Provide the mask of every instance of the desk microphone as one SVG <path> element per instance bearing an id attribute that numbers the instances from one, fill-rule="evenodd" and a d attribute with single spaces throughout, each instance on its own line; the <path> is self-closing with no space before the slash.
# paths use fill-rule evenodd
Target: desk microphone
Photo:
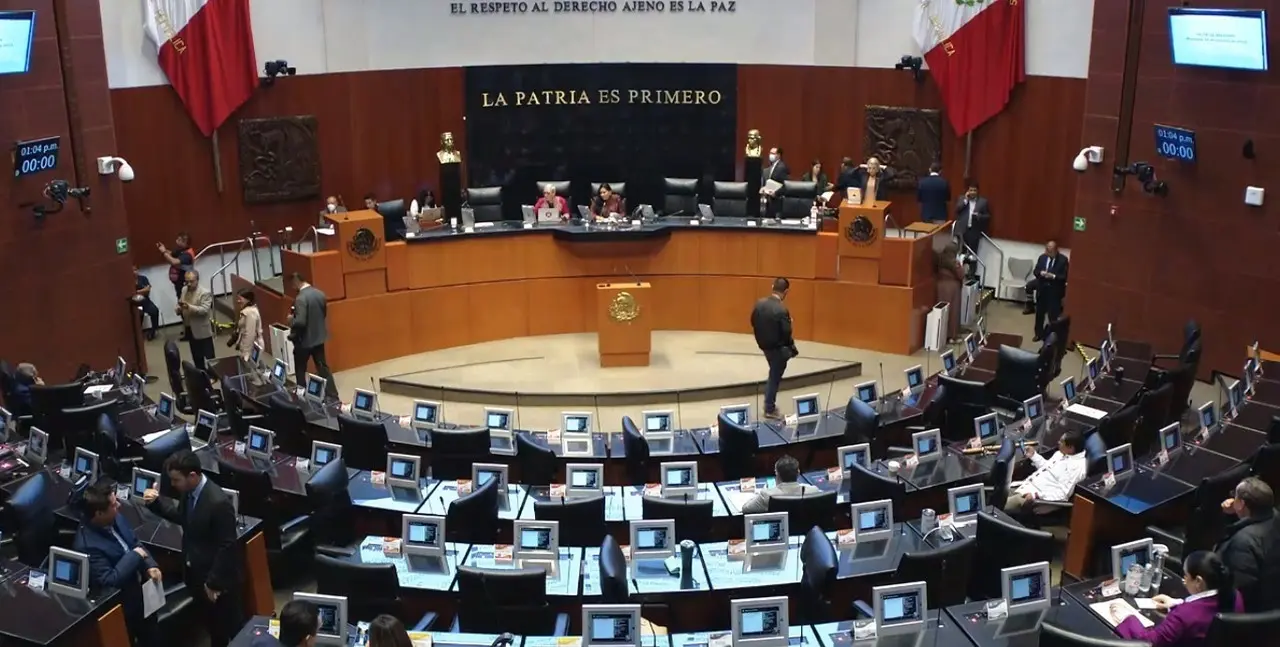
<path id="1" fill-rule="evenodd" d="M 632 279 L 634 283 L 639 284 L 640 282 L 638 278 L 631 269 L 628 264 L 624 264 L 624 268 L 628 274 Z"/>
<path id="2" fill-rule="evenodd" d="M 883 361 L 879 362 L 879 378 L 880 380 L 879 385 L 880 395 L 882 399 L 888 390 L 887 385 L 885 381 Z"/>
<path id="3" fill-rule="evenodd" d="M 945 576 L 947 564 L 947 560 L 945 557 L 941 560 L 940 567 L 940 574 L 939 581 L 945 584 L 946 581 Z M 938 614 L 938 620 L 937 627 L 940 629 L 946 627 L 943 620 L 944 614 L 943 609 L 939 609 Z M 935 632 L 935 647 L 936 645 L 938 636 L 941 632 Z"/>
<path id="4" fill-rule="evenodd" d="M 501 634 L 492 642 L 490 647 L 509 647 L 514 644 L 514 636 L 510 633 L 505 632 Z"/>

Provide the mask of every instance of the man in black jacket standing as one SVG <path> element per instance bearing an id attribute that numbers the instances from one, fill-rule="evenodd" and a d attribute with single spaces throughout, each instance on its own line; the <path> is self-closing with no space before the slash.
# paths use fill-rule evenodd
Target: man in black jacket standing
<path id="1" fill-rule="evenodd" d="M 1061 316 L 1066 289 L 1066 285 L 1069 269 L 1069 260 L 1058 252 L 1056 240 L 1049 240 L 1046 244 L 1044 254 L 1040 255 L 1033 270 L 1036 298 L 1034 329 L 1033 341 L 1039 341 L 1043 339 L 1046 324 L 1054 322 Z"/>
<path id="2" fill-rule="evenodd" d="M 784 303 L 789 287 L 789 281 L 785 278 L 777 278 L 773 283 L 771 294 L 757 301 L 752 312 L 751 321 L 757 345 L 764 353 L 769 369 L 765 392 L 765 418 L 777 420 L 783 418 L 776 406 L 777 393 L 789 359 L 799 355 L 793 337 L 791 316 Z"/>
<path id="3" fill-rule="evenodd" d="M 1255 612 L 1265 610 L 1256 606 L 1264 596 L 1259 595 L 1266 560 L 1277 556 L 1267 554 L 1271 543 L 1275 516 L 1273 491 L 1262 479 L 1248 476 L 1235 487 L 1233 496 L 1222 503 L 1224 513 L 1238 517 L 1237 521 L 1227 526 L 1223 537 L 1215 547 L 1215 551 L 1229 568 L 1235 579 L 1235 585 L 1244 598 L 1247 612 Z"/>
<path id="4" fill-rule="evenodd" d="M 203 475 L 199 458 L 190 451 L 182 451 L 167 458 L 164 467 L 172 485 L 180 494 L 180 501 L 160 500 L 158 490 L 148 489 L 142 499 L 152 511 L 183 528 L 184 580 L 200 610 L 209 633 L 211 647 L 226 647 L 244 623 L 241 599 L 241 556 L 237 548 L 237 528 L 236 513 L 230 497 L 217 485 Z"/>
<path id="5" fill-rule="evenodd" d="M 917 188 L 918 199 L 921 209 L 922 221 L 936 223 L 946 222 L 948 215 L 948 209 L 951 199 L 951 189 L 948 181 L 941 174 L 941 164 L 934 162 L 930 167 L 928 176 L 919 178 Z"/>

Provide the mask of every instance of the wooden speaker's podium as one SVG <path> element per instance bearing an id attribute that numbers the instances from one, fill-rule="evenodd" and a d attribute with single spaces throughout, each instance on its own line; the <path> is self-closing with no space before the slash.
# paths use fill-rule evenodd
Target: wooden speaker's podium
<path id="1" fill-rule="evenodd" d="M 940 226 L 930 230 L 912 230 L 913 237 L 907 237 L 905 229 L 902 236 L 886 238 L 885 221 L 891 202 L 877 201 L 871 204 L 855 205 L 846 200 L 841 202 L 839 210 L 838 277 L 840 281 L 891 286 L 914 287 L 932 279 L 934 272 L 934 242 L 937 234 L 946 228 Z"/>
<path id="2" fill-rule="evenodd" d="M 646 366 L 650 364 L 652 326 L 653 318 L 650 309 L 650 283 L 604 283 L 597 285 L 598 350 L 601 367 Z"/>
<path id="3" fill-rule="evenodd" d="M 324 292 L 330 301 L 346 298 L 355 298 L 387 293 L 384 217 L 371 209 L 325 215 L 326 220 L 334 230 L 334 234 L 326 237 L 321 249 L 313 253 L 282 251 L 282 263 L 286 276 L 293 271 L 298 271 L 311 283 Z"/>

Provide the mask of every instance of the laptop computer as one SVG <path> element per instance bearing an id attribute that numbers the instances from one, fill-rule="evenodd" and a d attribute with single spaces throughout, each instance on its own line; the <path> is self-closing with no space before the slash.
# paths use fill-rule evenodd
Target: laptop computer
<path id="1" fill-rule="evenodd" d="M 474 228 L 475 224 L 475 213 L 474 209 L 468 207 L 461 209 L 461 218 L 463 227 L 469 227 Z"/>
<path id="2" fill-rule="evenodd" d="M 562 218 L 556 209 L 545 207 L 537 211 L 537 223 L 558 223 Z"/>
<path id="3" fill-rule="evenodd" d="M 578 205 L 578 210 L 580 218 L 584 220 L 591 220 L 591 214 L 589 208 L 585 205 Z"/>
<path id="4" fill-rule="evenodd" d="M 536 224 L 537 216 L 532 205 L 522 205 L 521 208 L 523 224 L 530 225 Z"/>

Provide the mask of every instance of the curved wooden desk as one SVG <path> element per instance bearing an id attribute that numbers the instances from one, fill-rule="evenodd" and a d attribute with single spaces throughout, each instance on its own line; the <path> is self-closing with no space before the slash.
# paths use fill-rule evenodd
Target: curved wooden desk
<path id="1" fill-rule="evenodd" d="M 458 234 L 437 230 L 405 242 L 379 243 L 372 256 L 363 248 L 361 260 L 353 260 L 350 244 L 310 254 L 282 251 L 285 275 L 298 270 L 329 297 L 329 364 L 336 370 L 438 349 L 517 337 L 597 331 L 596 285 L 622 276 L 652 284 L 652 329 L 750 333 L 749 311 L 753 301 L 769 291 L 771 279 L 781 276 L 793 281 L 788 301 L 799 339 L 907 355 L 922 345 L 924 315 L 936 300 L 932 269 L 932 237 L 883 239 L 879 271 L 850 281 L 838 280 L 838 234 L 793 227 L 751 227 L 741 223 L 692 226 L 686 222 L 649 225 L 638 231 L 599 231 L 570 226 L 531 230 L 500 228 Z M 255 288 L 266 323 L 285 321 L 293 296 L 259 283 Z M 237 288 L 250 285 L 245 278 L 236 276 Z"/>

